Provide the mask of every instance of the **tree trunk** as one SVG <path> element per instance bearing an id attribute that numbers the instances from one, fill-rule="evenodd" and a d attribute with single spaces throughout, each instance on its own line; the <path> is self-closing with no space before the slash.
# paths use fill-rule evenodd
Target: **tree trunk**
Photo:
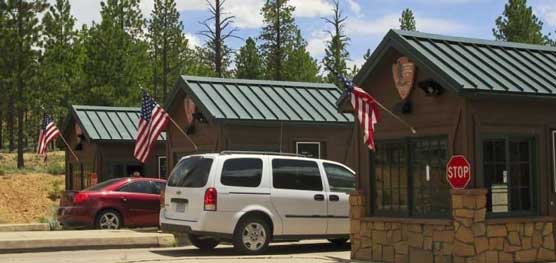
<path id="1" fill-rule="evenodd" d="M 215 70 L 218 77 L 222 77 L 222 62 L 223 58 L 222 53 L 222 49 L 221 28 L 220 20 L 221 16 L 221 5 L 220 0 L 215 0 L 215 38 L 214 37 L 215 45 Z"/>
<path id="2" fill-rule="evenodd" d="M 9 152 L 13 152 L 15 148 L 14 124 L 14 120 L 15 110 L 14 100 L 13 96 L 9 96 L 8 102 L 7 117 L 7 127 L 9 144 L 8 146 Z"/>
<path id="3" fill-rule="evenodd" d="M 4 113 L 2 105 L 0 105 L 0 150 L 2 149 L 4 145 L 3 144 L 3 127 L 4 121 L 3 116 L 4 118 L 3 111 Z"/>
<path id="4" fill-rule="evenodd" d="M 20 169 L 24 168 L 23 148 L 24 138 L 24 125 L 23 121 L 24 113 L 23 107 L 20 105 L 18 105 L 17 110 L 17 125 L 18 130 L 17 157 L 17 168 Z M 21 77 L 22 76 L 18 76 L 18 99 L 21 103 L 23 100 L 23 81 Z"/>

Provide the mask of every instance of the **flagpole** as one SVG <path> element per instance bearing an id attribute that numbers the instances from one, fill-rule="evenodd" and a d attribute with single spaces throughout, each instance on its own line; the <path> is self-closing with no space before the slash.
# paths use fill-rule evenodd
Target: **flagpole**
<path id="1" fill-rule="evenodd" d="M 190 143 L 194 146 L 196 152 L 197 150 L 198 152 L 198 148 L 197 146 L 193 141 L 177 123 L 177 122 L 174 121 L 173 118 L 168 115 L 169 120 L 170 120 L 175 127 L 183 134 Z"/>
<path id="2" fill-rule="evenodd" d="M 60 137 L 66 146 L 67 148 L 71 153 L 75 159 L 79 162 L 80 162 L 80 160 L 75 153 L 71 148 L 67 141 L 65 139 L 61 133 L 60 136 Z"/>
<path id="3" fill-rule="evenodd" d="M 416 134 L 417 132 L 413 126 L 412 126 L 400 117 L 391 111 L 375 99 L 374 98 L 374 102 L 381 108 L 392 116 L 397 120 L 403 124 L 411 130 L 412 134 Z"/>

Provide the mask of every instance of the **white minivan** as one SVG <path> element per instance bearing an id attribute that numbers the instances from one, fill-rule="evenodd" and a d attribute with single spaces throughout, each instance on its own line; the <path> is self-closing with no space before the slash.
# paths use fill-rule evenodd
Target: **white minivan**
<path id="1" fill-rule="evenodd" d="M 349 193 L 355 190 L 355 181 L 354 172 L 346 166 L 336 162 L 319 159 L 301 157 L 289 154 L 258 152 L 235 152 L 228 151 L 220 153 L 193 155 L 182 158 L 171 172 L 161 201 L 160 222 L 162 230 L 174 234 L 178 240 L 186 236 L 193 245 L 201 249 L 212 249 L 221 241 L 231 241 L 236 249 L 248 254 L 262 253 L 271 241 L 284 240 L 318 239 L 325 238 L 338 245 L 344 244 L 349 239 Z"/>

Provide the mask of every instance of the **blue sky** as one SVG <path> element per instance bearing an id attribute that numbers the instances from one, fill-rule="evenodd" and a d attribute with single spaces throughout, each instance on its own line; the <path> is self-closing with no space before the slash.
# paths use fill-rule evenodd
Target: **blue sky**
<path id="1" fill-rule="evenodd" d="M 409 7 L 414 11 L 418 31 L 459 36 L 492 39 L 492 31 L 496 17 L 502 14 L 506 0 L 340 0 L 341 7 L 348 18 L 346 28 L 348 35 L 351 39 L 349 49 L 351 56 L 351 64 L 362 64 L 362 56 L 367 49 L 374 49 L 388 30 L 399 26 L 398 20 L 402 10 Z M 327 0 L 289 0 L 296 8 L 295 15 L 297 23 L 309 44 L 308 48 L 312 55 L 320 60 L 323 54 L 327 36 L 325 32 L 326 25 L 320 18 L 331 15 L 331 2 Z M 258 36 L 263 21 L 259 11 L 266 0 L 227 0 L 225 8 L 229 13 L 235 16 L 235 25 L 238 30 L 238 36 L 244 38 Z M 207 4 L 205 0 L 176 0 L 185 28 L 186 33 L 193 43 L 200 45 L 205 41 L 198 33 L 202 29 L 198 22 L 208 18 Z M 544 23 L 544 33 L 554 32 L 556 28 L 556 0 L 529 0 L 528 4 L 532 6 L 535 13 Z M 92 20 L 99 21 L 100 0 L 70 0 L 73 8 L 73 13 L 80 23 L 90 24 Z M 141 5 L 144 14 L 148 17 L 153 7 L 153 0 L 142 0 Z M 243 40 L 231 39 L 227 44 L 235 50 L 243 44 Z"/>

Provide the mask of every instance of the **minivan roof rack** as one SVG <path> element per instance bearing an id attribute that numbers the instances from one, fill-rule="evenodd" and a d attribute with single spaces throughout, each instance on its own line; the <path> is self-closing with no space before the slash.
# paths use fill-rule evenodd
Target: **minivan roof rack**
<path id="1" fill-rule="evenodd" d="M 307 157 L 307 156 L 299 154 L 292 153 L 276 152 L 255 151 L 221 151 L 220 153 L 221 155 L 232 154 L 250 154 L 269 155 L 289 156 L 298 157 Z"/>

